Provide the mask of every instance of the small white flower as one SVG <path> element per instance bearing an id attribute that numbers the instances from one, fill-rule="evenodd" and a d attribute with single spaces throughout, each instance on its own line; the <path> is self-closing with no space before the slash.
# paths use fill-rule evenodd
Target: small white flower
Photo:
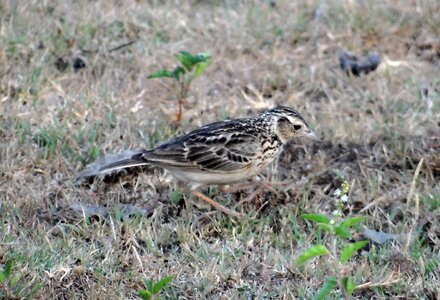
<path id="1" fill-rule="evenodd" d="M 338 197 L 341 195 L 341 191 L 339 188 L 335 190 L 334 193 L 335 196 Z"/>
<path id="2" fill-rule="evenodd" d="M 335 220 L 333 219 L 331 219 L 330 222 L 331 225 L 334 225 L 335 224 Z"/>
<path id="3" fill-rule="evenodd" d="M 348 201 L 348 197 L 345 193 L 345 195 L 341 196 L 340 200 L 344 203 L 347 203 Z"/>
<path id="4" fill-rule="evenodd" d="M 339 210 L 334 210 L 332 213 L 332 215 L 337 216 L 339 216 L 340 212 Z"/>

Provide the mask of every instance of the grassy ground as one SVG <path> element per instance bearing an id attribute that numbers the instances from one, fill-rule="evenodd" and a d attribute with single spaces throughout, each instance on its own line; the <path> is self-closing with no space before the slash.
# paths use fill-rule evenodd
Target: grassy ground
<path id="1" fill-rule="evenodd" d="M 440 82 L 440 5 L 438 1 L 310 1 L 132 1 L 4 1 L 0 1 L 0 265 L 13 258 L 15 272 L 21 276 L 16 286 L 0 288 L 0 295 L 21 298 L 135 298 L 145 278 L 175 277 L 162 296 L 173 299 L 293 299 L 309 299 L 321 287 L 328 273 L 325 259 L 314 260 L 299 269 L 294 262 L 303 249 L 326 238 L 300 217 L 303 212 L 333 213 L 335 192 L 344 177 L 351 185 L 349 214 L 367 216 L 365 227 L 404 238 L 380 244 L 372 243 L 357 254 L 348 266 L 358 284 L 371 283 L 353 294 L 360 299 L 407 298 L 431 299 L 440 298 Z M 142 173 L 127 173 L 108 180 L 75 186 L 74 176 L 100 155 L 153 145 L 205 123 L 230 117 L 251 116 L 278 103 L 296 107 L 323 138 L 322 142 L 295 141 L 286 147 L 278 162 L 265 173 L 270 180 L 288 183 L 277 194 L 267 191 L 255 201 L 235 208 L 246 216 L 236 221 L 189 197 L 182 198 L 183 189 L 160 170 L 147 169 Z M 212 53 L 213 63 L 192 86 L 180 128 L 170 122 L 178 107 L 167 81 L 146 79 L 148 74 L 160 68 L 174 68 L 173 54 L 181 50 Z M 378 70 L 361 77 L 346 76 L 338 67 L 338 54 L 347 49 L 361 55 L 377 50 L 383 57 Z M 232 208 L 246 193 L 223 194 L 213 187 L 207 192 L 221 203 Z"/>

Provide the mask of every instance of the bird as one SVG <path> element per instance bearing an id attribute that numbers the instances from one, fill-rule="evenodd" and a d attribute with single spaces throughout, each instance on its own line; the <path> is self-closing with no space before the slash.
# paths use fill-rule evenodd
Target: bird
<path id="1" fill-rule="evenodd" d="M 86 176 L 91 174 L 96 175 L 105 175 L 121 169 L 149 165 L 165 169 L 179 180 L 190 183 L 193 189 L 208 185 L 227 185 L 237 183 L 251 178 L 262 172 L 279 154 L 286 143 L 295 138 L 302 137 L 318 140 L 318 135 L 313 131 L 300 113 L 292 108 L 280 105 L 265 111 L 255 117 L 225 120 L 205 125 L 186 134 L 170 140 L 152 149 L 143 149 L 131 153 L 129 157 L 105 163 L 94 167 L 94 173 L 87 169 L 82 173 Z"/>

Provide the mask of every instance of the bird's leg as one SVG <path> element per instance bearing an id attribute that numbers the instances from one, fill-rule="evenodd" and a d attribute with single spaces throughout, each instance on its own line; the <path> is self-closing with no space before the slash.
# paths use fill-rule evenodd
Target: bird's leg
<path id="1" fill-rule="evenodd" d="M 197 191 L 192 191 L 192 194 L 198 198 L 201 199 L 206 202 L 212 206 L 216 209 L 230 216 L 232 216 L 238 218 L 243 216 L 242 214 L 228 208 L 227 208 L 204 194 Z"/>

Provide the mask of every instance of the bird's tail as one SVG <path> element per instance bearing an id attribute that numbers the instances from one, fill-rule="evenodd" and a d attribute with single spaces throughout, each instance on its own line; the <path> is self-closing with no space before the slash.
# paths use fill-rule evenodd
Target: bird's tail
<path id="1" fill-rule="evenodd" d="M 108 174 L 114 171 L 137 166 L 141 166 L 150 164 L 144 159 L 142 159 L 142 155 L 143 151 L 127 151 L 122 153 L 114 155 L 107 155 L 103 157 L 95 162 L 89 165 L 82 171 L 77 175 L 77 181 L 85 178 Z"/>

